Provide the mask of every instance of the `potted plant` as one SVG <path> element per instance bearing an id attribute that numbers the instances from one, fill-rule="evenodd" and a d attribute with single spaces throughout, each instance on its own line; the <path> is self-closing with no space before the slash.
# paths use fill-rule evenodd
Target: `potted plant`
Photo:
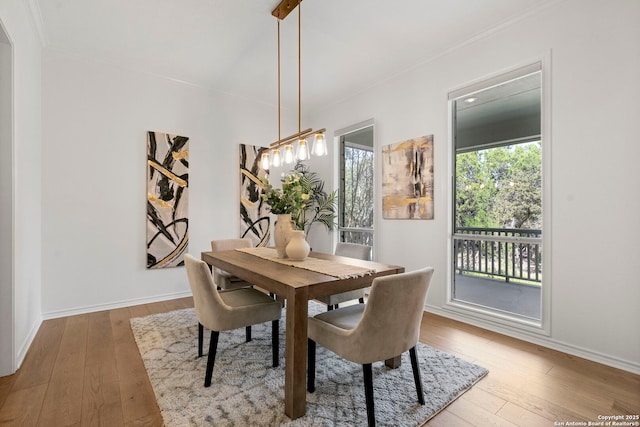
<path id="1" fill-rule="evenodd" d="M 262 178 L 264 189 L 261 197 L 269 206 L 272 213 L 278 215 L 278 220 L 274 229 L 274 239 L 279 256 L 286 257 L 285 249 L 290 231 L 296 228 L 303 231 L 306 237 L 312 224 L 318 222 L 322 224 L 330 231 L 334 230 L 336 215 L 336 202 L 337 192 L 327 193 L 324 189 L 324 182 L 304 164 L 298 162 L 292 171 L 281 178 L 281 188 L 274 187 L 267 178 Z"/>

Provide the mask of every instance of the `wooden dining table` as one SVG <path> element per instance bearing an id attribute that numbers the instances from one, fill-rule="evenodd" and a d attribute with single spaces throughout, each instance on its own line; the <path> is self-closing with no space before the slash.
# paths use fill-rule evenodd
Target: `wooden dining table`
<path id="1" fill-rule="evenodd" d="M 341 278 L 293 266 L 283 264 L 238 250 L 202 252 L 201 259 L 211 266 L 224 270 L 260 288 L 273 293 L 286 300 L 286 335 L 284 392 L 285 404 L 285 414 L 293 419 L 303 416 L 306 410 L 307 329 L 308 317 L 308 301 L 318 297 L 369 287 L 374 278 L 404 272 L 404 267 L 320 253 L 312 251 L 309 257 L 327 260 L 336 263 L 360 267 L 369 270 L 368 274 L 358 277 Z M 398 358 L 386 362 L 390 366 L 399 364 Z"/>

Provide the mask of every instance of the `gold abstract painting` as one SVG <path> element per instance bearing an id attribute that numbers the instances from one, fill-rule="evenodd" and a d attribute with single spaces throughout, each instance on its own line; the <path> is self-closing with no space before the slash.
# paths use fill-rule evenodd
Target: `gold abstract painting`
<path id="1" fill-rule="evenodd" d="M 240 238 L 250 238 L 253 242 L 253 246 L 267 246 L 270 238 L 270 218 L 268 206 L 261 196 L 264 191 L 264 185 L 260 179 L 267 176 L 269 171 L 262 168 L 260 160 L 262 155 L 268 148 L 249 145 L 244 144 L 240 144 L 240 157 L 239 161 L 240 177 Z"/>
<path id="2" fill-rule="evenodd" d="M 147 269 L 153 269 L 185 265 L 183 257 L 188 248 L 188 171 L 189 167 L 188 158 L 189 150 L 187 137 L 148 131 L 147 137 Z"/>
<path id="3" fill-rule="evenodd" d="M 382 147 L 382 206 L 384 219 L 418 219 L 429 220 L 434 218 L 433 183 L 434 179 L 433 156 L 433 135 L 428 135 L 388 145 Z"/>

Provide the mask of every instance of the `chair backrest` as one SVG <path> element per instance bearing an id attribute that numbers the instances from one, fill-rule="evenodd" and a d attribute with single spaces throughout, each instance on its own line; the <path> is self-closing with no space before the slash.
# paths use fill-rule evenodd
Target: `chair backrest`
<path id="1" fill-rule="evenodd" d="M 374 279 L 369 297 L 361 319 L 353 332 L 353 339 L 359 341 L 367 358 L 371 358 L 371 362 L 388 359 L 400 355 L 416 345 L 418 341 L 422 317 L 428 289 L 434 270 L 431 266 L 416 271 L 386 276 Z"/>
<path id="2" fill-rule="evenodd" d="M 253 246 L 251 239 L 245 238 L 238 238 L 234 239 L 212 240 L 211 243 L 211 251 L 220 251 L 237 249 L 242 248 L 249 248 Z"/>
<path id="3" fill-rule="evenodd" d="M 352 243 L 339 242 L 336 246 L 334 253 L 335 255 L 342 256 L 359 259 L 370 261 L 371 259 L 371 247 L 367 245 L 358 244 Z"/>
<path id="4" fill-rule="evenodd" d="M 208 329 L 218 331 L 222 330 L 219 317 L 224 315 L 229 308 L 223 301 L 217 290 L 208 267 L 206 263 L 193 257 L 189 254 L 185 254 L 184 258 L 189 283 L 193 296 L 196 315 L 198 321 Z"/>
<path id="5" fill-rule="evenodd" d="M 249 248 L 253 246 L 252 240 L 248 238 L 237 238 L 233 239 L 211 240 L 211 248 L 213 252 L 218 251 L 232 250 L 236 249 L 245 248 Z M 214 267 L 213 271 L 214 275 L 214 282 L 220 284 L 219 276 L 223 272 L 219 269 Z"/>

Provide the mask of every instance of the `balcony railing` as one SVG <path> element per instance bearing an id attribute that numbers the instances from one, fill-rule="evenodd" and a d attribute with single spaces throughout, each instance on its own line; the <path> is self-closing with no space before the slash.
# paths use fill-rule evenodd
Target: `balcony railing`
<path id="1" fill-rule="evenodd" d="M 341 242 L 354 243 L 362 244 L 364 245 L 373 246 L 373 227 L 339 227 L 340 239 Z"/>
<path id="2" fill-rule="evenodd" d="M 541 251 L 542 237 L 542 231 L 535 229 L 515 229 L 458 227 L 455 231 L 454 242 L 455 269 L 457 274 L 470 273 L 476 273 L 490 277 L 501 277 L 508 282 L 513 279 L 529 282 L 541 282 L 542 276 L 542 255 Z"/>

